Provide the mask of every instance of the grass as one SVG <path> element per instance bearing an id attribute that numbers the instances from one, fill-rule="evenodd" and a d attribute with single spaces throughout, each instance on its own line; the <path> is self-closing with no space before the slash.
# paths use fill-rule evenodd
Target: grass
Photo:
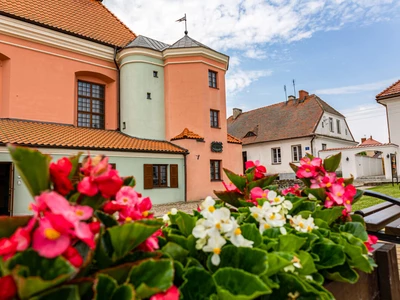
<path id="1" fill-rule="evenodd" d="M 383 200 L 382 200 L 367 196 L 363 196 L 361 199 L 352 206 L 352 211 L 356 211 L 362 209 L 378 204 L 384 202 Z M 393 187 L 390 183 L 385 185 L 378 186 L 368 189 L 374 191 L 388 195 L 398 198 L 400 198 L 400 191 L 399 186 L 395 185 Z"/>

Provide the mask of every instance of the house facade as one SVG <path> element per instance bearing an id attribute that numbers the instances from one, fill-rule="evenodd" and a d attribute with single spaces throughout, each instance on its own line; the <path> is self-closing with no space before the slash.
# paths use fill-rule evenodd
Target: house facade
<path id="1" fill-rule="evenodd" d="M 10 0 L 1 4 L 0 11 L 0 214 L 27 215 L 30 197 L 11 161 L 5 146 L 9 143 L 37 148 L 56 159 L 82 151 L 97 154 L 107 154 L 122 176 L 135 175 L 137 182 L 137 190 L 151 197 L 154 203 L 163 203 L 190 200 L 198 200 L 212 193 L 223 178 L 222 167 L 237 168 L 230 158 L 237 156 L 240 161 L 241 146 L 240 141 L 227 135 L 225 119 L 218 116 L 218 130 L 210 130 L 211 110 L 219 112 L 222 117 L 225 113 L 225 73 L 228 67 L 228 57 L 218 53 L 199 43 L 193 47 L 181 42 L 179 47 L 163 51 L 162 47 L 156 50 L 133 43 L 138 37 L 112 14 L 100 1 L 88 0 L 41 1 L 37 0 L 25 1 Z M 201 141 L 184 135 L 172 142 L 173 138 L 184 132 L 186 128 L 202 137 Z M 208 78 L 211 71 L 215 73 L 218 86 L 211 93 Z M 210 145 L 214 141 L 221 144 L 223 152 L 213 152 Z M 197 187 L 193 193 L 189 192 L 191 186 Z"/>
<path id="2" fill-rule="evenodd" d="M 238 138 L 242 139 L 243 145 L 243 160 L 258 160 L 267 167 L 268 173 L 279 174 L 281 179 L 296 178 L 288 163 L 298 164 L 301 158 L 307 153 L 317 156 L 322 149 L 353 146 L 356 144 L 344 116 L 316 95 L 310 95 L 307 91 L 300 90 L 298 98 L 289 96 L 287 101 L 260 108 L 243 113 L 240 109 L 234 109 L 233 115 L 228 118 L 228 132 Z"/>

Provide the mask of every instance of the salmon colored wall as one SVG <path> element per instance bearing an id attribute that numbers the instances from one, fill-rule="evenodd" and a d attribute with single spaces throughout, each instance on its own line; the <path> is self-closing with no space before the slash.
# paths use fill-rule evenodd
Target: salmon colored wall
<path id="1" fill-rule="evenodd" d="M 236 172 L 241 172 L 241 145 L 227 144 L 227 135 L 225 85 L 225 71 L 207 64 L 192 62 L 201 60 L 213 65 L 223 68 L 223 64 L 211 60 L 203 57 L 184 57 L 180 58 L 166 59 L 165 71 L 166 138 L 168 140 L 182 132 L 185 127 L 194 132 L 204 137 L 205 142 L 198 142 L 194 140 L 177 140 L 172 142 L 187 149 L 191 152 L 187 157 L 187 200 L 201 200 L 208 196 L 214 196 L 213 190 L 224 190 L 221 181 L 214 182 L 210 181 L 210 160 L 222 160 L 221 172 L 224 179 L 222 168 L 225 167 Z M 219 110 L 219 118 L 220 128 L 210 128 L 210 109 Z M 217 89 L 208 87 L 208 69 L 217 72 Z M 212 141 L 223 142 L 223 153 L 211 152 L 211 145 Z"/>
<path id="2" fill-rule="evenodd" d="M 7 62 L 9 66 L 9 83 L 5 84 L 3 79 L 3 92 L 1 104 L 0 117 L 44 121 L 77 125 L 77 79 L 106 84 L 106 98 L 105 125 L 106 129 L 114 129 L 118 128 L 117 119 L 117 71 L 113 62 L 98 59 L 68 51 L 0 34 L 0 40 L 20 46 L 0 43 L 0 53 L 10 58 Z M 4 96 L 5 87 L 9 89 L 9 98 Z M 34 50 L 21 47 L 28 47 Z"/>

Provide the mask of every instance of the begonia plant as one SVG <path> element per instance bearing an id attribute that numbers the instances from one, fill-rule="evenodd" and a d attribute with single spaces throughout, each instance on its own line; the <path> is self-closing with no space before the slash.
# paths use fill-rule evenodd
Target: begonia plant
<path id="1" fill-rule="evenodd" d="M 51 157 L 31 149 L 9 146 L 10 154 L 17 169 L 32 197 L 30 216 L 0 217 L 0 299 L 169 299 L 333 299 L 333 295 L 324 288 L 324 283 L 328 280 L 356 283 L 359 271 L 372 272 L 375 263 L 369 254 L 377 238 L 367 235 L 362 217 L 351 214 L 351 205 L 363 195 L 352 186 L 352 179 L 337 178 L 335 171 L 341 156 L 334 156 L 325 160 L 308 156 L 302 159 L 299 166 L 292 165 L 297 177 L 304 182 L 305 189 L 297 185 L 281 191 L 273 183 L 277 176 L 266 176 L 267 169 L 258 162 L 247 162 L 247 170 L 243 176 L 224 170 L 231 183 L 224 183 L 225 191 L 215 191 L 215 197 L 207 197 L 192 214 L 173 209 L 161 218 L 156 218 L 151 211 L 152 201 L 135 191 L 134 177 L 121 177 L 104 156 L 87 156 L 82 159 L 81 154 L 51 162 Z"/>

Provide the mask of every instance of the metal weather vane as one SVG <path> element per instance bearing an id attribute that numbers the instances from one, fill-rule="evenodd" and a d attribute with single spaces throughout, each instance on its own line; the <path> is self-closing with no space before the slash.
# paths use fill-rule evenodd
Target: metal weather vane
<path id="1" fill-rule="evenodd" d="M 184 21 L 185 23 L 185 32 L 184 32 L 186 36 L 188 34 L 187 27 L 187 23 L 186 12 L 184 16 L 185 17 L 179 18 L 181 19 L 176 20 L 176 22 L 180 22 Z"/>

